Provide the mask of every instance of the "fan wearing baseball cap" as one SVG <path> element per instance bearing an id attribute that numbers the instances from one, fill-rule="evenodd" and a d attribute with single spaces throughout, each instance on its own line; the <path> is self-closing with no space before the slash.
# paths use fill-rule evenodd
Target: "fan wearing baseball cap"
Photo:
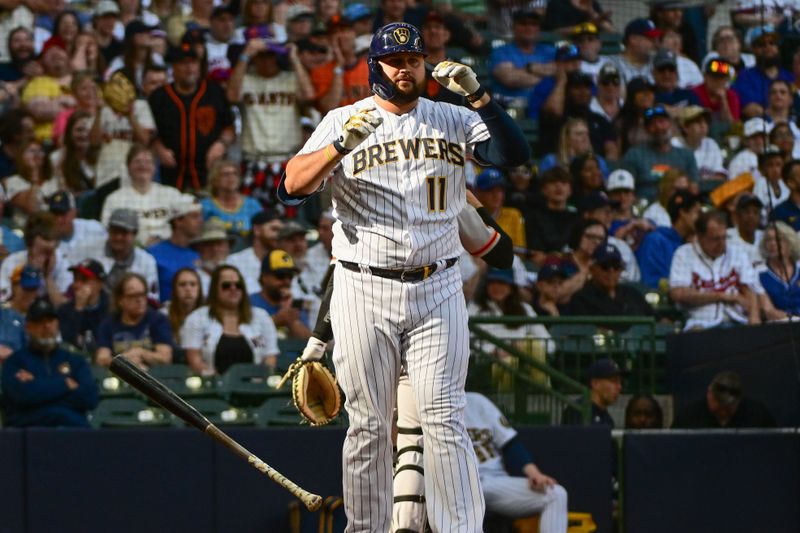
<path id="1" fill-rule="evenodd" d="M 568 33 L 588 23 L 593 23 L 600 30 L 606 32 L 613 32 L 614 30 L 611 20 L 611 12 L 604 10 L 598 1 L 594 1 L 580 3 L 556 1 L 548 2 L 544 17 L 543 28 L 548 31 L 553 31 L 561 33 Z"/>
<path id="2" fill-rule="evenodd" d="M 534 119 L 538 117 L 537 111 L 544 106 L 552 111 L 557 109 L 555 103 L 550 101 L 551 99 L 563 100 L 563 94 L 565 90 L 568 76 L 572 73 L 580 72 L 581 58 L 579 50 L 574 44 L 565 41 L 558 44 L 555 53 L 555 61 L 556 69 L 554 75 L 545 77 L 537 84 L 528 100 L 528 116 Z"/>
<path id="3" fill-rule="evenodd" d="M 70 267 L 74 278 L 71 297 L 64 303 L 57 308 L 59 318 L 61 334 L 64 341 L 84 353 L 93 354 L 96 348 L 95 343 L 98 326 L 107 315 L 109 308 L 109 297 L 104 287 L 106 277 L 106 273 L 101 263 L 93 259 L 87 259 Z"/>
<path id="4" fill-rule="evenodd" d="M 71 74 L 70 58 L 63 40 L 57 36 L 52 36 L 43 44 L 39 59 L 44 72 L 40 75 L 34 76 L 23 89 L 21 95 L 21 101 L 27 108 L 39 111 L 43 109 L 75 107 L 75 99 L 62 84 L 62 80 Z M 35 137 L 40 142 L 51 142 L 53 137 L 53 126 L 55 115 L 45 112 L 33 112 L 35 123 Z"/>
<path id="5" fill-rule="evenodd" d="M 538 41 L 541 28 L 541 15 L 537 12 L 523 9 L 512 14 L 512 37 L 511 42 L 492 51 L 490 63 L 493 94 L 497 97 L 509 101 L 515 99 L 526 100 L 531 95 L 536 85 L 546 76 L 552 75 L 555 71 L 554 59 L 555 51 L 551 45 Z"/>
<path id="6" fill-rule="evenodd" d="M 641 282 L 651 288 L 658 288 L 661 280 L 668 279 L 672 258 L 676 249 L 695 235 L 695 223 L 701 212 L 701 203 L 699 197 L 685 190 L 679 190 L 672 194 L 668 202 L 667 210 L 673 225 L 669 227 L 660 226 L 646 235 L 641 244 L 635 253 L 641 270 Z"/>
<path id="7" fill-rule="evenodd" d="M 25 323 L 25 316 L 29 308 L 36 298 L 44 282 L 44 277 L 41 271 L 36 269 L 30 265 L 20 264 L 13 271 L 11 277 L 11 297 L 7 304 L 0 307 L 0 363 L 24 345 L 25 337 L 24 327 Z"/>
<path id="8" fill-rule="evenodd" d="M 95 408 L 98 402 L 98 393 L 96 383 L 86 358 L 75 354 L 59 346 L 59 322 L 55 307 L 47 299 L 36 299 L 27 310 L 25 328 L 28 338 L 25 345 L 9 357 L 3 364 L 1 381 L 4 398 L 4 425 L 8 427 L 89 427 L 86 413 Z"/>
<path id="9" fill-rule="evenodd" d="M 597 247 L 593 255 L 593 262 L 589 268 L 591 276 L 588 282 L 577 292 L 573 295 L 569 303 L 568 314 L 591 316 L 652 316 L 654 312 L 652 307 L 647 303 L 640 291 L 620 282 L 625 266 L 621 253 L 613 244 L 607 242 Z M 627 329 L 628 326 L 621 326 L 605 325 L 611 329 Z"/>
<path id="10" fill-rule="evenodd" d="M 793 74 L 781 67 L 780 38 L 774 26 L 770 24 L 764 24 L 749 29 L 746 35 L 746 43 L 751 49 L 756 59 L 755 66 L 745 69 L 737 75 L 736 79 L 731 88 L 738 93 L 741 103 L 743 117 L 747 118 L 762 115 L 767 106 L 770 83 L 777 78 L 793 83 Z"/>
<path id="11" fill-rule="evenodd" d="M 749 193 L 743 193 L 736 200 L 734 210 L 732 214 L 733 227 L 728 228 L 728 244 L 737 246 L 744 250 L 754 268 L 759 269 L 764 262 L 759 248 L 764 233 L 759 227 L 761 223 L 762 211 L 764 206 L 760 199 Z"/>
<path id="12" fill-rule="evenodd" d="M 728 175 L 723 163 L 723 155 L 719 146 L 715 140 L 708 136 L 712 120 L 710 111 L 700 106 L 692 105 L 680 109 L 677 120 L 681 136 L 673 137 L 672 141 L 673 145 L 685 147 L 693 151 L 698 168 L 700 180 L 708 179 L 725 180 Z"/>
<path id="13" fill-rule="evenodd" d="M 623 40 L 624 50 L 621 54 L 611 58 L 617 67 L 626 85 L 632 79 L 638 77 L 649 78 L 651 66 L 650 59 L 656 47 L 656 41 L 662 35 L 662 31 L 656 28 L 655 24 L 650 20 L 642 18 L 637 18 L 630 21 L 625 27 Z"/>
<path id="14" fill-rule="evenodd" d="M 622 386 L 622 377 L 627 374 L 612 358 L 603 358 L 596 361 L 590 366 L 586 374 L 591 394 L 592 403 L 591 407 L 590 424 L 604 426 L 612 428 L 616 425 L 608 412 L 608 408 L 615 404 L 620 394 Z M 583 425 L 581 413 L 573 408 L 567 406 L 562 416 L 562 425 Z"/>
<path id="15" fill-rule="evenodd" d="M 622 167 L 629 171 L 634 176 L 636 183 L 636 191 L 638 195 L 652 201 L 656 196 L 658 183 L 666 171 L 673 167 L 683 170 L 695 182 L 698 177 L 697 165 L 693 152 L 685 148 L 673 146 L 671 142 L 673 134 L 673 121 L 663 106 L 657 105 L 646 110 L 644 114 L 644 124 L 648 139 L 646 143 L 634 146 L 627 151 L 622 161 Z"/>
<path id="16" fill-rule="evenodd" d="M 673 112 L 688 105 L 699 105 L 699 100 L 696 94 L 687 88 L 685 83 L 680 78 L 679 61 L 680 57 L 671 50 L 661 47 L 653 58 L 652 75 L 656 89 L 656 103 L 664 105 Z"/>

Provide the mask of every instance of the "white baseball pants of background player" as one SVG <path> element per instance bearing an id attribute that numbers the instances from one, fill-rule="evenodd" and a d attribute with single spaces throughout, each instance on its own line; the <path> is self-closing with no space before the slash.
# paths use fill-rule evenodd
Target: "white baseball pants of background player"
<path id="1" fill-rule="evenodd" d="M 459 269 L 454 266 L 413 284 L 336 267 L 331 309 L 331 323 L 336 342 L 333 357 L 337 378 L 345 394 L 350 424 L 344 444 L 343 461 L 343 492 L 348 521 L 347 533 L 387 533 L 390 529 L 392 506 L 392 450 L 391 435 L 392 417 L 401 365 L 406 368 L 425 439 L 424 469 L 427 512 L 434 533 L 470 533 L 482 531 L 484 504 L 474 451 L 464 423 L 465 385 L 469 355 L 467 317 Z"/>
<path id="2" fill-rule="evenodd" d="M 425 500 L 423 470 L 419 461 L 429 452 L 422 436 L 415 431 L 419 425 L 414 395 L 407 377 L 401 376 L 397 391 L 397 462 L 395 470 L 394 487 L 395 502 L 393 508 L 392 533 L 425 532 L 426 517 Z M 551 486 L 544 492 L 532 490 L 527 478 L 510 476 L 502 472 L 481 472 L 481 483 L 486 503 L 486 509 L 509 518 L 524 518 L 540 513 L 539 533 L 565 533 L 568 528 L 568 496 L 565 489 L 559 485 Z M 467 402 L 466 410 L 474 414 L 478 411 Z M 492 420 L 485 420 L 485 427 L 491 427 Z"/>

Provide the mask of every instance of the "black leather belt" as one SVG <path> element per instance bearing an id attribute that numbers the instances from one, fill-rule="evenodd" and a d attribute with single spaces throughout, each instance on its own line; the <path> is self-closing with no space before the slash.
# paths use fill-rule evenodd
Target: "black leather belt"
<path id="1" fill-rule="evenodd" d="M 429 277 L 436 271 L 448 269 L 457 263 L 458 258 L 449 258 L 430 265 L 408 269 L 393 269 L 365 266 L 357 263 L 340 260 L 336 263 L 349 270 L 366 273 L 385 278 L 398 280 L 404 282 L 416 282 L 421 281 Z"/>

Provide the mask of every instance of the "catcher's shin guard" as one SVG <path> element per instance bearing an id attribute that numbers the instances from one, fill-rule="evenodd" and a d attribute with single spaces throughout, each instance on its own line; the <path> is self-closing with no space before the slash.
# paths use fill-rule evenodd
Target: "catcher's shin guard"
<path id="1" fill-rule="evenodd" d="M 404 375 L 399 380 L 397 392 L 397 448 L 393 488 L 394 498 L 392 528 L 392 533 L 424 533 L 427 529 L 427 517 L 424 490 L 423 447 L 423 434 L 416 406 L 408 377 Z"/>
<path id="2" fill-rule="evenodd" d="M 393 487 L 394 498 L 392 526 L 392 533 L 422 533 L 426 531 L 427 518 L 424 491 L 423 446 L 423 436 L 421 427 L 403 428 L 398 422 L 397 451 Z"/>

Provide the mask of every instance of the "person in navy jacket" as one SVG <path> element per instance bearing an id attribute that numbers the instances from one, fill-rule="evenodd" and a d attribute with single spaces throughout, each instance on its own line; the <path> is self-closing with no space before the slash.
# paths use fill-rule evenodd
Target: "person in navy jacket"
<path id="1" fill-rule="evenodd" d="M 4 411 L 4 424 L 9 427 L 47 426 L 52 427 L 89 427 L 86 413 L 98 404 L 98 391 L 90 368 L 85 359 L 59 347 L 59 323 L 56 310 L 50 302 L 44 299 L 37 299 L 27 311 L 25 328 L 29 339 L 26 345 L 11 355 L 2 366 L 2 388 L 5 402 Z"/>

